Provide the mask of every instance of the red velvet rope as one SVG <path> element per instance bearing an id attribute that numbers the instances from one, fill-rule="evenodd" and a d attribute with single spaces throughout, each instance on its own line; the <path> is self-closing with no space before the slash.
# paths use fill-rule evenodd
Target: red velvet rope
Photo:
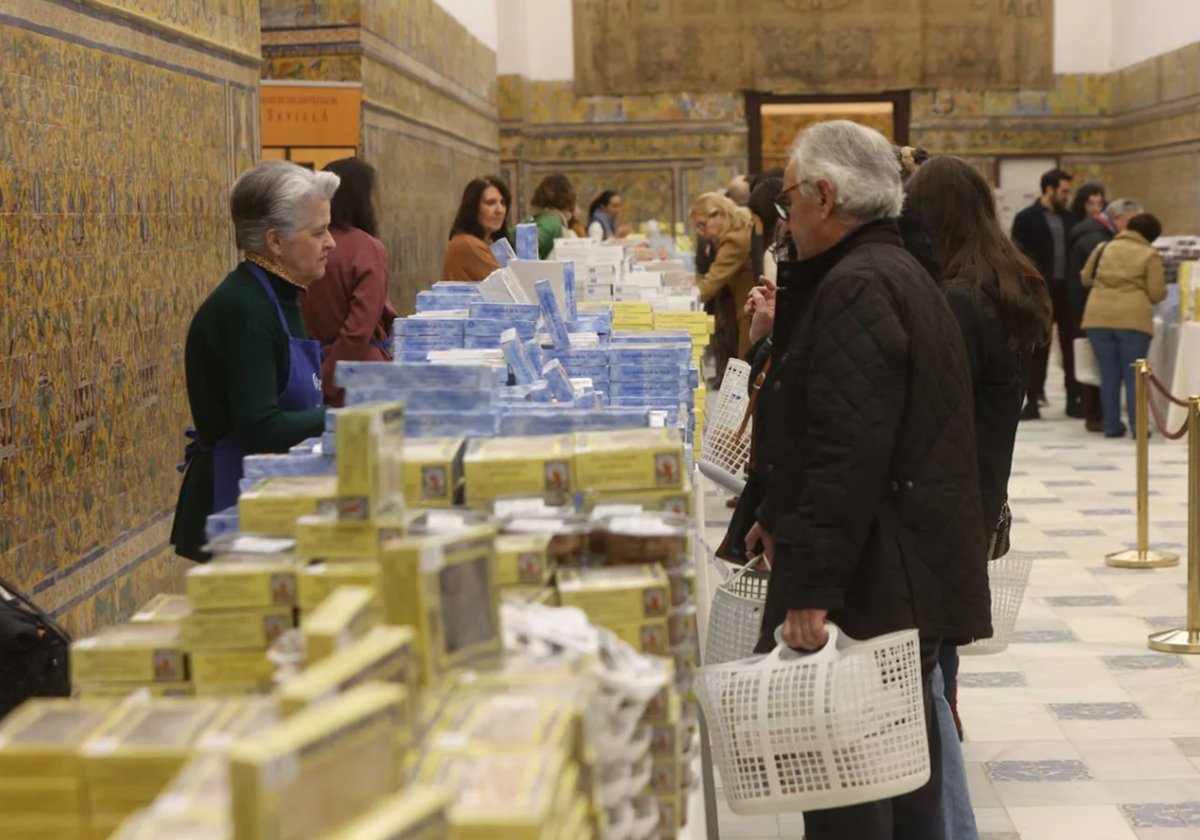
<path id="1" fill-rule="evenodd" d="M 1161 434 L 1169 440 L 1180 440 L 1188 434 L 1189 422 L 1185 421 L 1182 427 L 1178 432 L 1172 433 L 1166 429 L 1166 425 L 1154 400 L 1150 396 L 1148 389 L 1146 402 Z M 1176 405 L 1183 407 L 1189 407 L 1188 402 L 1179 400 L 1169 393 L 1159 380 L 1151 374 L 1145 373 L 1146 377 L 1149 383 L 1154 385 L 1161 395 Z"/>

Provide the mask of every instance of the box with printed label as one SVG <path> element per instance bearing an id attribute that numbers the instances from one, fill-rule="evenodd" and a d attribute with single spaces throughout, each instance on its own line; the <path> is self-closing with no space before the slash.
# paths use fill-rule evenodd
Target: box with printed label
<path id="1" fill-rule="evenodd" d="M 466 441 L 464 437 L 447 438 L 408 438 L 404 444 L 404 493 L 409 504 L 426 507 L 441 507 L 454 505 L 455 494 L 462 480 L 462 463 L 463 451 Z"/>
<path id="2" fill-rule="evenodd" d="M 201 686 L 223 685 L 258 686 L 261 691 L 269 688 L 275 674 L 275 666 L 267 657 L 265 649 L 246 650 L 194 650 L 191 655 L 193 680 L 199 692 Z"/>
<path id="3" fill-rule="evenodd" d="M 336 367 L 336 385 L 343 388 L 364 385 L 395 388 L 399 391 L 413 389 L 482 390 L 497 388 L 495 375 L 488 365 L 464 365 L 441 363 L 398 364 L 386 362 L 362 362 L 339 360 Z M 330 424 L 327 416 L 327 430 L 335 429 L 336 419 Z"/>
<path id="4" fill-rule="evenodd" d="M 529 694 L 497 694 L 489 696 L 468 695 L 448 709 L 439 718 L 437 724 L 427 736 L 424 748 L 430 752 L 456 751 L 466 747 L 490 751 L 548 751 L 570 756 L 575 748 L 576 721 L 572 707 L 548 697 Z"/>
<path id="5" fill-rule="evenodd" d="M 367 562 L 321 563 L 303 568 L 297 575 L 298 589 L 298 604 L 302 613 L 316 609 L 338 586 L 365 586 L 375 590 L 375 603 L 377 612 L 382 613 L 382 600 L 378 593 L 379 567 L 377 560 Z"/>
<path id="6" fill-rule="evenodd" d="M 187 698 L 195 695 L 194 683 L 189 682 L 147 682 L 143 683 L 113 682 L 71 683 L 72 696 L 83 699 L 116 698 L 125 698 L 134 693 L 145 694 L 151 697 Z"/>
<path id="7" fill-rule="evenodd" d="M 614 624 L 634 623 L 649 619 L 666 619 L 671 608 L 669 581 L 663 568 L 655 563 L 651 565 L 602 568 L 561 569 L 558 573 L 558 588 L 563 606 L 579 608 L 598 624 L 608 627 Z"/>
<path id="8" fill-rule="evenodd" d="M 334 830 L 401 787 L 401 756 L 395 733 L 403 719 L 404 691 L 394 686 L 369 684 L 359 686 L 323 705 L 294 714 L 267 732 L 236 743 L 229 751 L 233 821 L 238 840 L 301 840 Z"/>
<path id="9" fill-rule="evenodd" d="M 188 680 L 188 659 L 181 625 L 177 623 L 139 623 L 106 627 L 95 636 L 75 642 L 71 645 L 70 665 L 72 681 L 81 683 L 114 682 L 136 683 L 179 682 Z"/>
<path id="10" fill-rule="evenodd" d="M 293 559 L 231 560 L 217 560 L 189 569 L 186 578 L 186 591 L 194 611 L 294 606 L 296 602 L 296 580 L 297 564 Z"/>
<path id="11" fill-rule="evenodd" d="M 683 445 L 678 430 L 657 428 L 578 433 L 576 437 L 575 464 L 575 481 L 580 490 L 585 493 L 615 490 L 664 488 L 681 488 L 685 479 Z"/>
<path id="12" fill-rule="evenodd" d="M 639 652 L 656 656 L 665 656 L 669 650 L 669 638 L 668 623 L 666 619 L 647 620 L 625 624 L 619 624 L 596 618 L 597 622 L 608 629 Z"/>
<path id="13" fill-rule="evenodd" d="M 481 525 L 466 528 L 454 533 L 405 538 L 388 542 L 381 556 L 381 581 L 385 623 L 415 627 L 421 656 L 424 685 L 435 684 L 447 673 L 467 667 L 479 667 L 497 662 L 500 652 L 500 630 L 494 554 L 495 526 Z"/>
<path id="14" fill-rule="evenodd" d="M 541 587 L 552 579 L 556 566 L 548 551 L 552 539 L 549 535 L 514 535 L 499 535 L 495 541 L 497 585 L 502 587 L 522 585 Z"/>
<path id="15" fill-rule="evenodd" d="M 302 627 L 305 644 L 305 665 L 311 665 L 336 654 L 367 633 L 376 623 L 374 610 L 375 590 L 356 586 L 344 586 L 337 589 L 319 606 L 305 616 Z"/>
<path id="16" fill-rule="evenodd" d="M 192 612 L 190 603 L 186 595 L 160 593 L 145 604 L 129 619 L 131 623 L 156 622 L 156 623 L 184 621 Z"/>
<path id="17" fill-rule="evenodd" d="M 282 714 L 290 716 L 310 706 L 324 703 L 360 684 L 374 682 L 396 684 L 407 691 L 404 721 L 410 732 L 416 721 L 415 703 L 420 683 L 420 666 L 416 645 L 416 633 L 412 627 L 377 626 L 341 651 L 338 656 L 325 659 L 285 680 L 276 691 Z"/>
<path id="18" fill-rule="evenodd" d="M 337 445 L 337 463 L 338 515 L 342 518 L 357 520 L 375 520 L 402 509 L 404 504 L 402 463 L 405 414 L 403 405 L 398 402 L 371 404 L 337 411 L 336 425 Z"/>
<path id="19" fill-rule="evenodd" d="M 266 649 L 287 630 L 296 627 L 294 607 L 284 606 L 236 610 L 200 611 L 192 613 L 184 622 L 184 642 L 189 650 L 250 649 Z"/>
<path id="20" fill-rule="evenodd" d="M 586 493 L 581 494 L 580 506 L 586 512 L 591 512 L 598 507 L 613 505 L 636 505 L 647 511 L 658 511 L 681 515 L 690 515 L 692 511 L 692 490 L 689 480 L 680 489 L 652 490 L 620 490 Z"/>
<path id="21" fill-rule="evenodd" d="M 264 479 L 256 483 L 253 489 L 241 494 L 238 500 L 239 528 L 246 533 L 294 537 L 295 521 L 300 516 L 335 511 L 338 491 L 338 480 L 332 476 L 311 476 L 305 477 Z"/>
<path id="22" fill-rule="evenodd" d="M 303 517 L 296 521 L 296 538 L 297 554 L 306 560 L 333 563 L 345 561 L 361 562 L 377 560 L 382 543 L 404 534 L 404 518 L 398 513 L 390 517 L 370 522 L 340 519 L 333 515 Z"/>
<path id="23" fill-rule="evenodd" d="M 339 829 L 323 836 L 320 840 L 447 840 L 450 835 L 449 813 L 452 802 L 447 790 L 433 787 L 413 786 L 400 793 L 382 800 L 365 813 Z"/>
<path id="24" fill-rule="evenodd" d="M 467 504 L 477 508 L 495 498 L 520 496 L 562 498 L 573 489 L 571 464 L 572 442 L 569 436 L 537 436 L 470 440 L 464 458 L 465 495 Z"/>
<path id="25" fill-rule="evenodd" d="M 397 319 L 393 326 L 393 333 L 394 337 L 424 335 L 462 336 L 464 328 L 464 318 L 432 316 L 415 316 Z"/>

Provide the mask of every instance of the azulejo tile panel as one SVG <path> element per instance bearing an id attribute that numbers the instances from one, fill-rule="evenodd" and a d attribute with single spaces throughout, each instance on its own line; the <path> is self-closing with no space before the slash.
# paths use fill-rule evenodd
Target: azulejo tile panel
<path id="1" fill-rule="evenodd" d="M 14 581 L 78 630 L 111 620 L 134 606 L 132 597 L 170 586 L 164 538 L 178 487 L 175 466 L 189 415 L 182 372 L 182 345 L 191 315 L 205 294 L 226 274 L 233 256 L 224 200 L 232 175 L 258 158 L 258 116 L 254 72 L 236 62 L 214 61 L 193 47 L 136 32 L 119 48 L 99 49 L 89 37 L 108 32 L 105 21 L 68 12 L 61 4 L 20 0 L 15 4 L 38 24 L 0 25 L 0 273 L 10 279 L 0 292 L 0 549 L 0 565 Z M 258 47 L 258 14 L 226 0 L 196 3 L 167 1 L 109 4 L 241 50 Z M 228 66 L 226 78 L 212 76 L 212 66 Z"/>

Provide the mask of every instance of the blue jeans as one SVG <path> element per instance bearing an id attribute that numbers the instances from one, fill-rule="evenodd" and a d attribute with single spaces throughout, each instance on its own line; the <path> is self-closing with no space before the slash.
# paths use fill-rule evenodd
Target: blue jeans
<path id="1" fill-rule="evenodd" d="M 955 726 L 950 706 L 946 699 L 942 672 L 940 666 L 933 673 L 932 687 L 936 717 L 940 733 L 942 759 L 941 764 L 943 785 L 942 794 L 942 808 L 948 840 L 980 840 L 969 793 L 962 749 Z"/>
<path id="2" fill-rule="evenodd" d="M 1130 428 L 1136 430 L 1136 415 L 1144 407 L 1136 405 L 1136 373 L 1133 366 L 1137 360 L 1146 358 L 1151 340 L 1151 335 L 1139 331 L 1123 329 L 1095 328 L 1086 331 L 1097 361 L 1101 377 L 1101 400 L 1106 435 L 1113 437 L 1122 436 L 1121 389 L 1125 386 Z"/>

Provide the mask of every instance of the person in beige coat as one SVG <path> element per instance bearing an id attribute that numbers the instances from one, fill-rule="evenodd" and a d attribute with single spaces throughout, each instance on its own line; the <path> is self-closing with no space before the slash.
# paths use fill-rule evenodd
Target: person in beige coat
<path id="1" fill-rule="evenodd" d="M 1091 289 L 1082 322 L 1096 357 L 1101 376 L 1101 397 L 1106 437 L 1121 438 L 1127 431 L 1121 417 L 1121 387 L 1124 382 L 1131 428 L 1136 428 L 1136 412 L 1142 409 L 1135 401 L 1136 374 L 1132 364 L 1147 355 L 1153 334 L 1153 307 L 1166 298 L 1163 260 L 1152 244 L 1162 233 L 1161 223 L 1152 214 L 1141 214 L 1130 220 L 1127 229 L 1093 251 L 1081 274 L 1081 283 Z"/>
<path id="2" fill-rule="evenodd" d="M 752 220 L 750 210 L 736 205 L 729 199 L 717 193 L 705 193 L 692 204 L 690 214 L 697 236 L 713 244 L 716 249 L 715 259 L 706 273 L 697 278 L 701 301 L 707 303 L 728 287 L 733 300 L 733 311 L 737 317 L 738 357 L 744 356 L 749 349 L 750 317 L 745 314 L 746 301 L 757 282 L 753 271 L 751 251 Z"/>

